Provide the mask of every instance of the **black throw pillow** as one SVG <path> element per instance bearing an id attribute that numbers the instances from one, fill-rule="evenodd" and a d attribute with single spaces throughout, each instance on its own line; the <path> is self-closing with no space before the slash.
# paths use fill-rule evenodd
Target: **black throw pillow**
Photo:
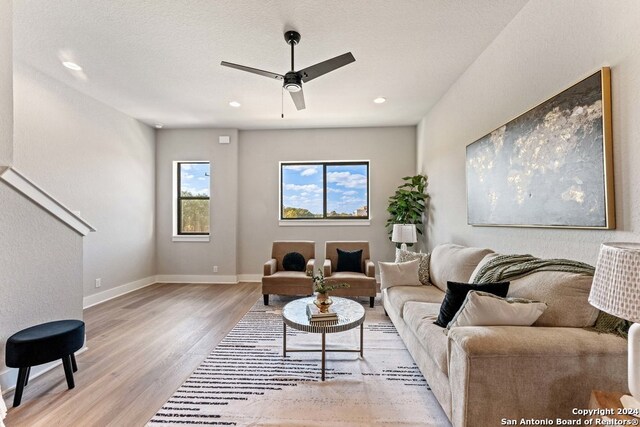
<path id="1" fill-rule="evenodd" d="M 461 307 L 469 291 L 474 290 L 486 292 L 506 299 L 510 282 L 503 282 L 478 284 L 460 283 L 447 281 L 447 290 L 441 306 L 438 318 L 434 323 L 439 326 L 446 327 L 456 314 Z"/>
<path id="2" fill-rule="evenodd" d="M 303 255 L 297 252 L 291 252 L 286 254 L 283 258 L 282 264 L 285 271 L 304 271 L 306 266 L 306 262 Z"/>
<path id="3" fill-rule="evenodd" d="M 344 251 L 340 249 L 337 249 L 338 257 L 336 272 L 353 272 L 362 273 L 362 250 L 348 251 Z"/>

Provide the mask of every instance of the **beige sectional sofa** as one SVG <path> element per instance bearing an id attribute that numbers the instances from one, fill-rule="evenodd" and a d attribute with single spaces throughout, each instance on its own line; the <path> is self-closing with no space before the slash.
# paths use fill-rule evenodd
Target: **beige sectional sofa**
<path id="1" fill-rule="evenodd" d="M 587 328 L 594 325 L 598 312 L 587 301 L 592 277 L 563 272 L 538 272 L 512 281 L 507 295 L 547 302 L 548 308 L 532 327 L 507 326 L 463 327 L 452 328 L 446 335 L 446 330 L 434 324 L 446 291 L 447 281 L 471 282 L 477 270 L 495 255 L 491 250 L 447 244 L 434 248 L 430 261 L 431 286 L 395 286 L 382 290 L 384 307 L 454 427 L 499 426 L 503 420 L 574 418 L 572 408 L 587 408 L 591 390 L 627 391 L 627 348 L 625 339 L 609 334 L 600 334 Z"/>

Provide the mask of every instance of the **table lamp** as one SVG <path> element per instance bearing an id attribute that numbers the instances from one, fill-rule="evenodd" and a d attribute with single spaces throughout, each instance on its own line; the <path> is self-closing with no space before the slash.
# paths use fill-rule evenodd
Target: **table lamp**
<path id="1" fill-rule="evenodd" d="M 628 337 L 628 384 L 631 396 L 626 395 L 621 398 L 621 403 L 627 408 L 631 407 L 640 408 L 640 323 L 640 271 L 640 243 L 603 243 L 601 246 L 589 298 L 589 302 L 595 307 L 614 316 L 634 322 L 629 330 Z"/>
<path id="2" fill-rule="evenodd" d="M 417 238 L 416 227 L 414 224 L 394 224 L 392 234 L 392 242 L 397 243 L 401 243 L 401 250 L 407 250 L 407 243 L 413 243 L 417 242 Z"/>

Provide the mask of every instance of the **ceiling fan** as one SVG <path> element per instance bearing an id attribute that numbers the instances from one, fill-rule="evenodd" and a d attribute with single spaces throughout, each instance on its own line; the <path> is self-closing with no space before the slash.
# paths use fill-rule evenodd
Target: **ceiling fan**
<path id="1" fill-rule="evenodd" d="M 279 80 L 283 80 L 283 86 L 290 94 L 297 110 L 305 109 L 305 102 L 302 87 L 302 82 L 306 83 L 329 72 L 355 61 L 354 56 L 349 52 L 308 67 L 298 71 L 294 71 L 294 46 L 300 42 L 301 37 L 299 33 L 295 31 L 286 31 L 284 34 L 285 41 L 291 46 L 291 70 L 283 75 L 237 64 L 222 61 L 221 65 Z"/>

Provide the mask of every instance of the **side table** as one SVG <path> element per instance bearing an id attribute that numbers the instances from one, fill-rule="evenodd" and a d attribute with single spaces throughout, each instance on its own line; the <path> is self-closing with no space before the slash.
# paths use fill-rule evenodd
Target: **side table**
<path id="1" fill-rule="evenodd" d="M 628 422 L 624 424 L 614 424 L 617 425 L 640 425 L 640 418 L 637 418 L 631 415 L 626 415 L 624 412 L 629 411 L 633 412 L 633 408 L 626 411 L 619 399 L 625 394 L 618 392 L 614 392 L 596 391 L 592 391 L 589 403 L 589 409 L 598 409 L 608 413 L 600 415 L 593 415 L 592 419 L 613 420 L 622 420 Z"/>

